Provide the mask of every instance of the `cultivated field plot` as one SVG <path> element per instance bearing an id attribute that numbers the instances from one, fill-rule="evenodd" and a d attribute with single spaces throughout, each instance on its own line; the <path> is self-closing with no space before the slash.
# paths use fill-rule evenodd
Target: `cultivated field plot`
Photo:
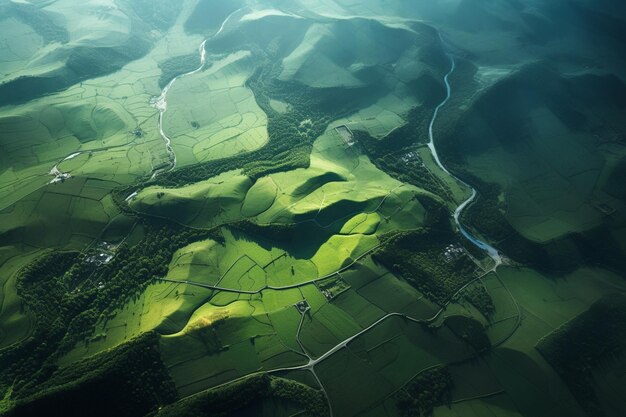
<path id="1" fill-rule="evenodd" d="M 359 233 L 363 234 L 380 233 L 398 229 L 414 229 L 424 222 L 425 211 L 416 197 L 422 195 L 433 197 L 433 195 L 410 185 L 400 183 L 380 171 L 364 156 L 355 149 L 348 147 L 332 127 L 314 143 L 310 168 L 283 173 L 272 174 L 259 180 L 253 185 L 249 178 L 232 171 L 202 182 L 174 189 L 159 187 L 149 187 L 141 191 L 131 202 L 131 206 L 139 212 L 171 219 L 193 227 L 210 227 L 230 221 L 249 218 L 260 224 L 298 224 L 311 222 L 322 228 L 331 228 L 345 223 L 342 233 L 348 234 Z"/>
<path id="2" fill-rule="evenodd" d="M 418 104 L 413 97 L 399 97 L 396 95 L 391 95 L 384 98 L 378 102 L 339 122 L 345 122 L 346 126 L 354 128 L 356 125 L 361 129 L 366 130 L 373 138 L 382 138 L 400 126 L 405 124 L 405 114 L 412 108 Z"/>
<path id="3" fill-rule="evenodd" d="M 96 174 L 103 169 L 102 165 L 107 161 L 106 172 L 110 178 L 126 176 L 126 182 L 143 174 L 141 170 L 142 152 L 148 153 L 142 139 L 138 140 L 130 131 L 135 125 L 133 118 L 119 102 L 102 97 L 97 105 L 92 104 L 91 100 L 81 98 L 90 95 L 82 89 L 57 96 L 55 101 L 49 99 L 16 108 L 0 111 L 0 124 L 3 130 L 2 151 L 2 166 L 11 167 L 1 173 L 0 203 L 3 208 L 54 179 L 54 168 L 65 169 L 75 174 L 81 174 L 86 171 Z M 122 157 L 126 159 L 128 149 L 133 147 L 137 143 L 134 160 L 120 161 Z M 103 157 L 103 150 L 120 149 L 123 154 L 117 155 L 109 152 Z M 58 163 L 71 156 L 68 162 Z"/>
<path id="4" fill-rule="evenodd" d="M 62 183 L 51 185 L 41 190 L 35 191 L 30 194 L 11 207 L 0 212 L 1 224 L 0 231 L 7 236 L 12 236 L 15 242 L 37 248 L 54 248 L 77 249 L 97 238 L 107 224 L 120 213 L 109 193 L 114 184 L 104 181 L 73 178 Z"/>
<path id="5" fill-rule="evenodd" d="M 248 234 L 235 228 L 221 228 L 225 242 L 202 241 L 182 249 L 174 255 L 166 281 L 215 291 L 206 304 L 197 306 L 184 331 L 163 338 L 165 360 L 181 393 L 192 393 L 256 371 L 303 365 L 307 354 L 319 357 L 339 343 L 372 325 L 387 313 L 401 311 L 423 321 L 435 314 L 436 309 L 411 287 L 372 262 L 366 255 L 381 244 L 376 235 L 395 230 L 420 228 L 426 221 L 426 211 L 416 197 L 433 195 L 385 176 L 354 148 L 348 147 L 332 126 L 314 145 L 310 168 L 261 177 L 253 186 L 246 177 L 229 172 L 213 179 L 175 189 L 152 187 L 141 191 L 131 202 L 132 207 L 200 227 L 251 217 L 262 227 L 290 226 L 305 233 L 290 240 L 287 250 L 284 241 Z M 224 326 L 251 329 L 232 339 L 221 330 Z M 430 365 L 419 362 L 399 386 Z M 302 318 L 295 304 L 306 300 L 309 310 Z M 273 338 L 279 338 L 280 343 L 271 352 L 262 346 Z M 310 240 L 305 237 L 310 231 L 328 238 Z M 215 195 L 214 209 L 210 209 L 211 195 Z"/>
<path id="6" fill-rule="evenodd" d="M 625 156 L 623 146 L 614 146 L 609 138 L 619 134 L 618 118 L 610 108 L 611 96 L 605 104 L 598 96 L 605 97 L 612 88 L 621 88 L 613 79 L 589 74 L 565 80 L 550 73 L 527 67 L 499 82 L 471 103 L 472 111 L 465 116 L 457 131 L 465 133 L 459 144 L 470 172 L 486 182 L 500 186 L 504 214 L 511 226 L 525 238 L 538 242 L 547 242 L 572 233 L 580 233 L 599 227 L 606 217 L 624 209 L 621 189 L 613 180 L 621 168 L 614 163 Z M 562 83 L 549 93 L 541 90 L 540 82 Z M 562 108 L 546 99 L 548 93 L 561 104 L 566 101 L 577 109 Z M 512 100 L 516 103 L 508 107 L 501 107 L 500 102 Z"/>
<path id="7" fill-rule="evenodd" d="M 553 2 L 525 1 L 271 0 L 0 0 L 0 416 L 18 417 L 56 414 L 128 417 L 249 416 L 622 417 L 624 406 L 626 210 L 626 57 L 626 7 L 590 0 Z"/>
<path id="8" fill-rule="evenodd" d="M 258 149 L 267 141 L 267 117 L 257 104 L 253 94 L 245 85 L 256 67 L 249 51 L 240 51 L 220 59 L 216 59 L 209 64 L 207 69 L 177 80 L 167 94 L 167 108 L 163 121 L 165 134 L 172 138 L 174 150 L 181 166 L 223 158 Z"/>
<path id="9" fill-rule="evenodd" d="M 54 90 L 50 96 L 14 106 L 2 107 L 0 111 L 0 128 L 3 133 L 0 143 L 0 208 L 6 207 L 65 173 L 74 176 L 85 176 L 128 184 L 150 174 L 155 167 L 167 162 L 168 158 L 158 125 L 158 110 L 150 104 L 151 98 L 159 95 L 158 79 L 161 72 L 159 63 L 172 56 L 197 51 L 201 38 L 185 34 L 180 27 L 175 26 L 149 40 L 155 45 L 148 55 L 128 64 L 119 62 L 120 71 L 83 82 L 73 72 L 64 77 L 77 83 L 62 91 Z M 12 79 L 37 76 L 52 73 L 67 65 L 67 51 L 76 48 L 88 54 L 125 44 L 131 36 L 131 12 L 126 9 L 118 9 L 113 2 L 106 2 L 110 8 L 100 2 L 79 2 L 65 0 L 52 3 L 41 9 L 17 12 L 17 18 L 7 20 L 9 26 L 2 26 L 3 54 L 19 50 L 18 54 L 26 54 L 42 41 L 35 36 L 19 38 L 20 45 L 12 45 L 16 38 L 8 36 L 10 29 L 17 24 L 21 31 L 30 28 L 50 36 L 67 32 L 68 43 L 62 47 L 58 39 L 44 39 L 46 47 L 38 48 L 37 53 L 46 55 L 29 58 L 27 68 L 16 69 L 5 75 Z M 66 16 L 67 27 L 60 27 L 48 20 L 54 12 Z M 13 62 L 14 54 L 1 57 L 0 62 Z M 180 18 L 191 12 L 190 5 L 186 4 Z M 94 63 L 89 62 L 75 64 L 87 66 Z M 89 19 L 75 18 L 89 14 Z M 134 40 L 138 45 L 147 40 Z"/>

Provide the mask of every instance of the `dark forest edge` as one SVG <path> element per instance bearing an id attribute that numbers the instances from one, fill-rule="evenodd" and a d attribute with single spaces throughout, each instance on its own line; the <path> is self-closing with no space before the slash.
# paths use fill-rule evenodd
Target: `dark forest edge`
<path id="1" fill-rule="evenodd" d="M 536 348 L 553 367 L 566 383 L 577 400 L 590 415 L 601 417 L 605 414 L 600 404 L 595 390 L 594 373 L 611 367 L 618 363 L 623 363 L 626 352 L 626 297 L 622 294 L 613 294 L 602 298 L 596 302 L 586 311 L 537 342 Z"/>
<path id="2" fill-rule="evenodd" d="M 56 361 L 81 341 L 90 337 L 99 321 L 112 317 L 116 308 L 140 294 L 148 285 L 166 274 L 169 262 L 175 251 L 195 241 L 211 238 L 220 242 L 222 238 L 218 231 L 199 231 L 156 220 L 142 219 L 140 223 L 143 233 L 142 239 L 134 245 L 123 243 L 117 248 L 111 262 L 103 264 L 94 262 L 90 252 L 50 252 L 22 269 L 18 277 L 18 294 L 23 300 L 26 310 L 35 317 L 35 329 L 31 336 L 18 344 L 0 351 L 0 366 L 3 370 L 0 380 L 0 390 L 4 392 L 11 390 L 11 398 L 18 401 L 36 394 L 44 384 L 51 380 L 59 369 Z"/>

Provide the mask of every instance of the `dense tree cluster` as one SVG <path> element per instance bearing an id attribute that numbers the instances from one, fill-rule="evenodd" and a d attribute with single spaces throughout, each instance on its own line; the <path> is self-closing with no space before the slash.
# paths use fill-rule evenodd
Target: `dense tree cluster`
<path id="1" fill-rule="evenodd" d="M 271 394 L 271 378 L 265 374 L 249 377 L 239 382 L 232 383 L 218 389 L 203 392 L 192 397 L 187 398 L 165 407 L 156 415 L 159 417 L 177 417 L 181 416 L 196 417 L 226 417 L 239 410 L 246 407 L 255 402 L 267 397 Z"/>
<path id="2" fill-rule="evenodd" d="M 583 408 L 591 415 L 599 417 L 605 415 L 594 390 L 594 380 L 593 371 L 604 366 L 610 366 L 615 359 L 623 356 L 626 352 L 626 296 L 619 294 L 614 294 L 603 297 L 592 305 L 588 310 L 539 341 L 536 347 L 539 351 L 561 376 Z"/>
<path id="3" fill-rule="evenodd" d="M 331 277 L 317 282 L 317 286 L 324 295 L 328 297 L 334 297 L 346 290 L 350 288 L 350 285 L 343 279 L 338 275 L 336 275 Z"/>
<path id="4" fill-rule="evenodd" d="M 36 317 L 36 326 L 31 336 L 21 343 L 0 351 L 0 385 L 6 388 L 12 386 L 14 395 L 19 396 L 20 391 L 33 382 L 44 380 L 55 370 L 54 361 L 48 359 L 51 353 L 55 351 L 64 335 L 68 320 L 72 316 L 79 314 L 84 301 L 82 296 L 75 297 L 69 296 L 65 287 L 57 284 L 57 279 L 63 275 L 78 259 L 78 253 L 51 253 L 30 264 L 22 270 L 18 282 L 18 293 L 29 312 Z"/>
<path id="5" fill-rule="evenodd" d="M 417 153 L 419 144 L 423 144 L 428 139 L 427 128 L 432 109 L 423 107 L 414 107 L 407 114 L 407 123 L 391 132 L 382 139 L 376 139 L 370 136 L 368 132 L 359 130 L 353 131 L 355 139 L 365 153 L 378 168 L 400 181 L 411 184 L 432 192 L 443 197 L 451 198 L 451 193 L 447 185 L 432 173 L 423 163 Z"/>
<path id="6" fill-rule="evenodd" d="M 386 267 L 415 287 L 430 300 L 442 305 L 449 301 L 456 291 L 475 277 L 476 264 L 467 256 L 461 256 L 448 260 L 444 258 L 444 253 L 448 245 L 458 242 L 458 238 L 451 230 L 447 233 L 430 229 L 423 229 L 414 231 L 399 233 L 390 239 L 373 255 L 373 259 Z"/>
<path id="7" fill-rule="evenodd" d="M 311 417 L 321 417 L 329 415 L 328 404 L 322 392 L 313 389 L 303 384 L 285 379 L 273 378 L 272 383 L 272 397 L 282 399 L 288 402 L 293 402 L 303 407 L 306 414 Z"/>
<path id="8" fill-rule="evenodd" d="M 385 154 L 381 157 L 376 157 L 371 154 L 369 156 L 378 168 L 400 181 L 411 184 L 429 191 L 448 199 L 452 201 L 452 194 L 448 186 L 440 179 L 431 172 L 420 160 L 413 158 L 407 161 L 402 158 L 411 153 L 416 154 L 418 148 L 408 148 L 398 152 Z"/>
<path id="9" fill-rule="evenodd" d="M 260 225 L 247 220 L 243 220 L 229 225 L 232 229 L 241 231 L 251 236 L 264 238 L 277 243 L 282 243 L 286 246 L 289 246 L 297 236 L 298 230 L 297 232 L 298 226 L 294 224 L 282 224 Z"/>
<path id="10" fill-rule="evenodd" d="M 259 150 L 225 159 L 212 161 L 181 168 L 162 175 L 157 180 L 157 184 L 165 186 L 179 186 L 200 181 L 230 170 L 242 169 L 244 173 L 254 179 L 273 173 L 308 167 L 310 163 L 310 153 L 313 142 L 322 135 L 331 121 L 349 114 L 355 110 L 357 104 L 362 105 L 364 100 L 373 99 L 378 95 L 377 89 L 358 88 L 349 90 L 337 88 L 316 89 L 294 82 L 279 81 L 276 77 L 277 63 L 269 58 L 265 52 L 251 46 L 259 57 L 260 67 L 247 82 L 247 86 L 253 91 L 258 104 L 268 116 L 268 143 Z M 270 99 L 282 101 L 288 105 L 288 111 L 284 113 L 277 112 L 270 106 Z"/>
<path id="11" fill-rule="evenodd" d="M 479 285 L 481 286 L 476 286 L 466 289 L 463 295 L 466 300 L 470 303 L 482 314 L 487 318 L 489 318 L 494 314 L 496 309 L 493 300 L 484 287 L 485 286 Z"/>
<path id="12" fill-rule="evenodd" d="M 462 220 L 464 224 L 470 224 L 483 235 L 489 236 L 491 240 L 498 242 L 498 245 L 507 256 L 519 262 L 537 265 L 549 265 L 548 253 L 538 244 L 528 241 L 514 229 L 506 219 L 504 214 L 506 208 L 500 198 L 501 190 L 497 184 L 483 182 L 474 176 L 470 176 L 469 182 L 479 190 L 479 195 L 469 207 L 463 213 Z"/>
<path id="13" fill-rule="evenodd" d="M 167 31 L 175 22 L 180 13 L 183 4 L 178 0 L 132 0 L 117 6 L 128 10 L 137 15 L 136 21 L 147 27 L 141 29 L 145 32 L 152 30 L 157 30 L 163 32 Z"/>
<path id="14" fill-rule="evenodd" d="M 57 368 L 56 362 L 61 355 L 73 348 L 78 341 L 87 339 L 92 333 L 97 322 L 114 315 L 116 309 L 133 297 L 137 297 L 151 282 L 167 273 L 168 264 L 176 250 L 193 242 L 207 238 L 222 239 L 216 232 L 189 229 L 163 222 L 144 221 L 145 237 L 133 247 L 123 244 L 118 248 L 114 258 L 108 263 L 94 267 L 89 252 L 82 254 L 53 252 L 37 260 L 22 270 L 18 280 L 18 293 L 28 310 L 35 318 L 35 328 L 33 334 L 23 342 L 0 352 L 0 387 L 13 386 L 13 394 L 17 399 L 31 395 L 50 378 Z"/>
<path id="15" fill-rule="evenodd" d="M 69 42 L 69 34 L 65 28 L 56 24 L 50 16 L 43 11 L 37 5 L 29 3 L 6 2 L 0 6 L 0 16 L 9 16 L 13 15 L 18 19 L 28 25 L 42 37 L 46 43 L 56 42 L 63 43 Z"/>
<path id="16" fill-rule="evenodd" d="M 243 166 L 242 173 L 255 180 L 259 178 L 273 173 L 294 170 L 300 168 L 307 168 L 310 164 L 310 156 L 311 148 L 307 145 L 302 145 L 280 153 L 271 159 L 264 159 L 250 162 Z"/>
<path id="17" fill-rule="evenodd" d="M 143 34 L 135 33 L 131 33 L 129 40 L 120 46 L 108 47 L 79 46 L 73 48 L 71 53 L 66 63 L 67 70 L 70 70 L 73 76 L 78 81 L 95 77 L 110 73 L 121 69 L 125 64 L 146 54 L 150 49 L 150 42 L 145 38 Z"/>
<path id="18" fill-rule="evenodd" d="M 159 64 L 159 69 L 161 70 L 161 74 L 159 78 L 159 87 L 162 89 L 173 79 L 178 76 L 192 71 L 199 67 L 200 61 L 198 53 L 195 53 L 186 55 L 171 57 L 160 63 Z"/>
<path id="19" fill-rule="evenodd" d="M 6 415 L 10 417 L 42 416 L 47 415 L 110 417 L 108 416 L 129 417 L 142 416 L 164 404 L 171 403 L 177 399 L 175 387 L 160 357 L 157 334 L 147 333 L 113 350 L 104 352 L 66 367 L 56 370 L 48 380 L 36 386 L 28 397 L 17 400 L 13 409 Z"/>
<path id="20" fill-rule="evenodd" d="M 623 222 L 618 216 L 607 220 L 602 225 L 585 232 L 573 234 L 557 242 L 553 242 L 546 247 L 552 257 L 556 257 L 560 262 L 557 266 L 564 264 L 568 267 L 581 265 L 583 263 L 600 265 L 605 268 L 618 271 L 622 275 L 626 274 L 626 259 L 623 255 L 622 249 L 623 245 L 617 240 L 615 231 L 623 227 Z M 573 251 L 570 246 L 575 248 Z"/>
<path id="21" fill-rule="evenodd" d="M 300 383 L 289 380 L 271 377 L 266 374 L 258 374 L 213 390 L 203 392 L 165 407 L 159 411 L 156 417 L 177 417 L 181 416 L 194 417 L 225 417 L 245 414 L 242 410 L 247 410 L 264 400 L 271 399 L 283 400 L 291 404 L 296 404 L 303 409 L 303 413 L 298 415 L 314 417 L 322 417 L 329 414 L 327 404 L 322 393 Z"/>
<path id="22" fill-rule="evenodd" d="M 478 353 L 483 353 L 489 351 L 491 348 L 491 343 L 482 324 L 473 318 L 458 315 L 446 317 L 444 324 L 446 326 L 459 338 L 465 342 Z"/>
<path id="23" fill-rule="evenodd" d="M 433 414 L 434 407 L 450 403 L 453 384 L 452 376 L 446 367 L 442 366 L 421 373 L 413 379 L 410 383 L 397 393 L 395 398 L 397 403 L 398 410 L 403 417 L 427 417 Z"/>

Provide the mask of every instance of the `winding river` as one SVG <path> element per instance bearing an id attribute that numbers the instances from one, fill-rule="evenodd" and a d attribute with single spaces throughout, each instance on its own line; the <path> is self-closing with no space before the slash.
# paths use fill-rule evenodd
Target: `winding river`
<path id="1" fill-rule="evenodd" d="M 450 62 L 450 68 L 443 78 L 446 89 L 446 97 L 436 106 L 429 124 L 428 133 L 428 147 L 437 165 L 447 174 L 464 186 L 471 190 L 470 196 L 455 209 L 453 216 L 455 223 L 462 235 L 478 248 L 486 253 L 494 262 L 493 270 L 503 263 L 503 259 L 498 250 L 468 231 L 463 225 L 460 220 L 462 213 L 477 197 L 477 190 L 450 172 L 441 161 L 434 142 L 434 126 L 440 111 L 449 102 L 452 92 L 452 88 L 449 79 L 457 67 L 453 54 L 445 53 Z M 196 74 L 203 70 L 206 64 L 206 51 L 205 47 L 208 37 L 200 44 L 198 51 L 200 58 L 200 63 L 199 67 L 189 72 L 181 74 L 172 79 L 161 92 L 160 96 L 154 98 L 152 104 L 159 112 L 159 131 L 165 143 L 166 150 L 170 159 L 169 168 L 155 168 L 151 177 L 154 178 L 161 173 L 173 170 L 176 166 L 176 154 L 172 146 L 172 140 L 165 132 L 163 126 L 164 115 L 167 110 L 167 94 L 176 81 L 184 77 Z M 239 8 L 227 16 L 222 23 L 219 29 L 211 38 L 221 35 L 228 21 L 237 13 L 244 8 Z M 441 44 L 445 46 L 444 40 L 439 33 Z"/>
<path id="2" fill-rule="evenodd" d="M 177 76 L 169 82 L 158 97 L 153 97 L 150 104 L 159 111 L 159 116 L 158 125 L 160 134 L 164 140 L 167 153 L 170 160 L 166 167 L 161 167 L 153 168 L 151 179 L 153 179 L 161 173 L 173 170 L 176 166 L 177 161 L 175 151 L 173 150 L 171 138 L 165 132 L 163 126 L 163 116 L 167 109 L 167 103 L 166 98 L 168 92 L 172 86 L 178 79 L 195 74 L 203 70 L 206 64 L 206 53 L 205 46 L 208 39 L 205 39 L 199 46 L 198 51 L 200 58 L 200 63 L 199 67 L 191 71 Z M 64 172 L 59 169 L 59 165 L 64 162 L 85 153 L 91 153 L 103 151 L 119 147 L 128 146 L 126 144 L 112 146 L 94 149 L 78 151 L 67 156 L 55 164 L 49 173 L 53 178 L 50 182 L 51 184 L 60 182 L 71 177 L 69 173 Z M 219 29 L 212 37 L 213 38 L 221 34 L 224 30 L 227 23 L 233 16 L 245 8 L 239 8 L 226 17 Z M 125 199 L 128 201 L 134 197 L 137 193 L 133 193 Z"/>
<path id="3" fill-rule="evenodd" d="M 490 258 L 494 261 L 494 265 L 490 270 L 494 270 L 503 263 L 503 258 L 497 249 L 477 237 L 468 231 L 461 223 L 460 218 L 462 213 L 475 199 L 477 195 L 477 190 L 453 174 L 444 166 L 439 157 L 434 141 L 434 133 L 433 135 L 434 126 L 440 110 L 447 104 L 450 99 L 452 92 L 451 85 L 449 79 L 456 68 L 456 63 L 452 54 L 445 53 L 450 62 L 450 69 L 444 77 L 444 82 L 446 89 L 446 96 L 443 101 L 438 104 L 433 113 L 429 126 L 428 132 L 429 138 L 428 146 L 436 163 L 442 170 L 453 178 L 458 182 L 471 190 L 471 195 L 455 209 L 453 216 L 455 222 L 461 234 L 477 247 L 487 253 Z M 443 46 L 444 43 L 440 36 L 441 41 Z"/>
<path id="4" fill-rule="evenodd" d="M 153 98 L 151 103 L 159 112 L 159 117 L 158 124 L 160 134 L 164 140 L 167 153 L 170 160 L 167 168 L 157 168 L 153 170 L 151 179 L 153 179 L 162 172 L 166 172 L 175 169 L 177 162 L 176 154 L 172 146 L 172 140 L 165 132 L 163 126 L 163 121 L 164 115 L 167 110 L 167 94 L 176 81 L 182 78 L 196 74 L 202 71 L 206 64 L 206 51 L 205 46 L 209 38 L 207 38 L 199 46 L 198 51 L 200 58 L 200 63 L 199 67 L 189 72 L 178 75 L 169 82 L 158 97 Z M 244 8 L 239 8 L 227 16 L 216 33 L 211 38 L 219 36 L 224 30 L 225 26 L 231 18 Z"/>
<path id="5" fill-rule="evenodd" d="M 453 174 L 444 166 L 439 157 L 434 140 L 434 126 L 440 111 L 449 101 L 452 93 L 452 89 L 449 79 L 456 69 L 456 64 L 454 58 L 451 54 L 445 53 L 450 62 L 450 68 L 443 78 L 446 89 L 446 97 L 436 106 L 429 124 L 428 133 L 429 141 L 427 145 L 437 165 L 447 174 L 464 186 L 471 190 L 470 196 L 455 209 L 453 216 L 455 222 L 461 234 L 479 249 L 483 251 L 493 260 L 494 264 L 486 273 L 496 270 L 498 266 L 502 264 L 503 258 L 497 249 L 470 233 L 463 225 L 460 220 L 462 213 L 475 199 L 477 195 L 477 190 Z M 310 371 L 317 382 L 327 401 L 331 417 L 333 416 L 332 402 L 324 386 L 315 369 L 316 365 L 325 360 L 347 346 L 351 342 L 391 317 L 401 317 L 407 320 L 421 324 L 431 323 L 438 318 L 445 309 L 445 305 L 431 318 L 424 320 L 415 319 L 402 313 L 393 312 L 385 315 L 364 329 L 339 343 L 317 358 L 312 357 L 306 350 L 300 339 L 300 333 L 307 309 L 302 315 L 296 335 L 296 339 L 302 351 L 301 355 L 307 358 L 306 364 L 268 370 L 269 373 L 273 373 L 297 370 L 303 370 Z M 186 76 L 195 74 L 203 70 L 206 60 L 205 39 L 200 46 L 199 50 L 201 61 L 198 68 L 190 72 L 177 76 L 164 88 L 161 94 L 152 104 L 160 111 L 159 124 L 159 130 L 165 142 L 167 150 L 172 159 L 171 170 L 176 166 L 176 156 L 171 146 L 171 140 L 165 133 L 163 129 L 163 116 L 167 108 L 166 96 L 172 85 L 179 79 Z M 253 294 L 259 293 L 262 289 L 255 291 L 232 290 L 227 288 L 211 286 L 213 290 Z M 162 278 L 163 281 L 184 283 L 190 285 L 205 287 L 210 287 L 205 284 L 191 281 L 179 281 Z M 219 35 L 230 18 L 241 9 L 239 9 L 228 16 L 214 36 Z M 479 277 L 457 290 L 455 296 L 466 288 L 481 277 Z M 324 277 L 309 282 L 297 284 L 293 286 L 307 285 Z M 160 173 L 158 169 L 153 172 L 153 178 Z M 271 289 L 285 289 L 289 287 Z M 136 193 L 127 198 L 132 198 Z M 352 264 L 345 267 L 350 268 Z M 272 287 L 267 286 L 263 289 Z"/>

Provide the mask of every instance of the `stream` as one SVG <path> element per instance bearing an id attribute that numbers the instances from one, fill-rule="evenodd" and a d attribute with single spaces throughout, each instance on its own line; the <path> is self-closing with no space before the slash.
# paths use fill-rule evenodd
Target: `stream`
<path id="1" fill-rule="evenodd" d="M 449 79 L 456 68 L 456 63 L 452 54 L 446 53 L 450 63 L 450 69 L 444 77 L 444 82 L 446 89 L 446 96 L 443 101 L 438 104 L 433 113 L 429 126 L 428 132 L 429 138 L 428 147 L 436 163 L 442 170 L 453 178 L 458 182 L 471 190 L 471 195 L 455 209 L 453 216 L 455 223 L 462 235 L 474 245 L 483 251 L 494 261 L 494 265 L 491 270 L 496 270 L 503 262 L 503 258 L 497 249 L 485 242 L 468 231 L 462 224 L 460 220 L 462 212 L 474 201 L 477 195 L 476 189 L 454 175 L 444 166 L 439 157 L 434 141 L 434 133 L 433 135 L 434 126 L 440 110 L 448 103 L 452 93 L 452 89 Z"/>
<path id="2" fill-rule="evenodd" d="M 175 169 L 177 162 L 176 154 L 172 146 L 172 140 L 165 132 L 163 126 L 163 121 L 164 115 L 167 110 L 167 93 L 176 81 L 184 77 L 196 74 L 202 71 L 206 64 L 206 51 L 205 46 L 209 38 L 207 38 L 199 46 L 198 51 L 200 58 L 200 66 L 194 70 L 178 75 L 169 82 L 158 97 L 154 97 L 151 101 L 151 105 L 159 111 L 159 119 L 158 121 L 159 131 L 165 143 L 166 150 L 170 160 L 168 167 L 158 167 L 154 169 L 151 178 L 152 180 L 162 172 L 167 172 Z M 219 29 L 211 38 L 219 36 L 223 31 L 228 21 L 237 13 L 244 8 L 239 8 L 228 15 L 222 23 Z"/>

